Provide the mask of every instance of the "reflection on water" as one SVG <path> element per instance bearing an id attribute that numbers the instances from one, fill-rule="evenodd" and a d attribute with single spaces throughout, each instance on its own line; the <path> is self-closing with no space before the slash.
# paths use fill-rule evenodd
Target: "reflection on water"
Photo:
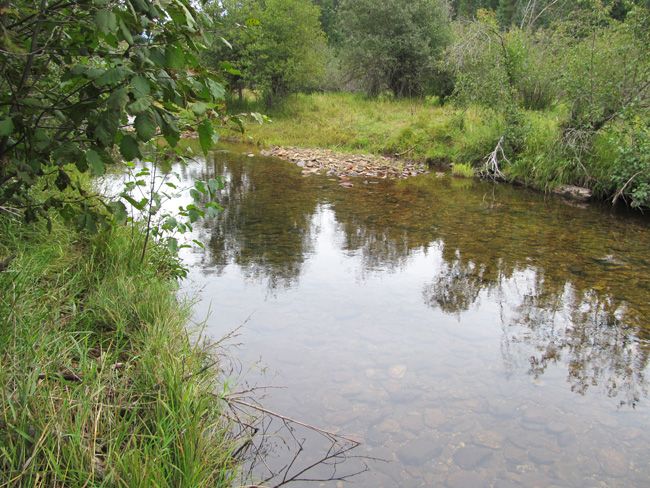
<path id="1" fill-rule="evenodd" d="M 323 177 L 302 177 L 297 167 L 276 160 L 243 156 L 236 146 L 229 152 L 216 152 L 206 164 L 186 168 L 185 179 L 224 176 L 223 214 L 195 230 L 208 247 L 185 255 L 192 269 L 188 289 L 201 291 L 196 316 L 203 317 L 211 306 L 210 332 L 219 337 L 252 315 L 245 328 L 241 360 L 252 362 L 259 357 L 277 375 L 265 380 L 288 387 L 270 394 L 265 402 L 288 415 L 363 438 L 366 454 L 391 460 L 354 481 L 361 486 L 645 486 L 650 478 L 647 373 L 650 344 L 650 227 L 647 220 L 631 216 L 617 216 L 597 208 L 581 209 L 519 189 L 432 175 L 396 182 L 358 182 L 348 190 Z"/>

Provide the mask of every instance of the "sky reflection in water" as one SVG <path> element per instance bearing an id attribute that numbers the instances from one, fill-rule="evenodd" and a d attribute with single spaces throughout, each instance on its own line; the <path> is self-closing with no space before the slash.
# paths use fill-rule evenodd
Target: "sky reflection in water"
<path id="1" fill-rule="evenodd" d="M 280 161 L 241 155 L 245 148 L 233 147 L 231 152 L 218 152 L 204 165 L 186 167 L 182 175 L 189 180 L 224 175 L 223 214 L 195 230 L 208 249 L 184 252 L 192 271 L 185 290 L 200 293 L 195 316 L 202 319 L 211 309 L 207 331 L 217 338 L 246 321 L 237 355 L 245 365 L 260 359 L 269 370 L 257 382 L 287 387 L 270 392 L 264 404 L 288 415 L 363 438 L 365 453 L 390 460 L 355 480 L 356 486 L 586 486 L 602 481 L 611 486 L 644 486 L 650 480 L 647 383 L 646 376 L 650 346 L 650 228 L 648 221 L 595 208 L 582 209 L 521 189 L 432 175 L 399 182 L 357 183 L 349 190 L 324 177 L 301 177 L 299 168 Z"/>

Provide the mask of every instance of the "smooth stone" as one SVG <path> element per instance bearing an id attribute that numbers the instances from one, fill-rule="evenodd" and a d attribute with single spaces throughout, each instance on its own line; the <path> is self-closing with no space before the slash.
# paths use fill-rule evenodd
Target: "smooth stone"
<path id="1" fill-rule="evenodd" d="M 575 443 L 577 439 L 576 435 L 570 431 L 566 431 L 558 435 L 558 445 L 561 447 L 567 447 Z"/>
<path id="2" fill-rule="evenodd" d="M 494 484 L 492 488 L 521 488 L 521 484 L 513 480 L 497 479 Z"/>
<path id="3" fill-rule="evenodd" d="M 555 463 L 555 458 L 554 453 L 544 449 L 538 448 L 533 448 L 528 452 L 529 457 L 534 463 L 544 465 L 549 465 Z"/>
<path id="4" fill-rule="evenodd" d="M 507 445 L 503 450 L 504 458 L 509 462 L 514 465 L 518 465 L 525 464 L 528 460 L 528 456 L 526 451 L 517 447 L 513 445 Z"/>
<path id="5" fill-rule="evenodd" d="M 503 435 L 495 431 L 478 431 L 474 437 L 475 443 L 479 445 L 487 447 L 493 449 L 500 449 L 503 443 L 504 437 Z"/>
<path id="6" fill-rule="evenodd" d="M 377 430 L 384 433 L 396 433 L 400 431 L 401 427 L 398 421 L 392 418 L 388 418 L 383 421 L 377 426 Z"/>
<path id="7" fill-rule="evenodd" d="M 556 421 L 552 421 L 547 424 L 546 429 L 550 432 L 554 434 L 560 434 L 568 430 L 568 426 L 565 424 L 561 422 Z"/>
<path id="8" fill-rule="evenodd" d="M 543 409 L 536 407 L 530 407 L 525 410 L 523 415 L 523 419 L 526 423 L 535 424 L 545 424 L 548 420 L 549 416 L 549 412 Z"/>
<path id="9" fill-rule="evenodd" d="M 442 447 L 439 446 L 433 441 L 420 438 L 409 442 L 398 450 L 397 455 L 401 461 L 407 464 L 417 466 L 421 465 L 438 457 L 442 451 Z"/>
<path id="10" fill-rule="evenodd" d="M 417 434 L 421 432 L 424 427 L 424 423 L 421 415 L 416 413 L 410 413 L 402 417 L 400 421 L 401 426 L 405 429 L 413 432 Z"/>
<path id="11" fill-rule="evenodd" d="M 446 480 L 446 486 L 449 488 L 476 488 L 489 487 L 488 481 L 476 473 L 463 471 L 451 474 Z"/>
<path id="12" fill-rule="evenodd" d="M 443 410 L 439 409 L 429 408 L 424 411 L 424 422 L 427 427 L 431 428 L 435 428 L 443 424 L 447 420 Z"/>
<path id="13" fill-rule="evenodd" d="M 406 373 L 407 369 L 407 366 L 402 364 L 392 366 L 389 370 L 389 376 L 394 379 L 400 379 L 404 377 Z"/>
<path id="14" fill-rule="evenodd" d="M 603 471 L 608 475 L 614 477 L 623 477 L 628 473 L 629 465 L 627 458 L 620 452 L 612 448 L 606 448 L 599 451 L 597 457 Z"/>
<path id="15" fill-rule="evenodd" d="M 492 452 L 489 448 L 474 446 L 470 446 L 461 448 L 454 453 L 453 458 L 455 463 L 463 469 L 473 469 L 479 466 L 492 456 Z"/>

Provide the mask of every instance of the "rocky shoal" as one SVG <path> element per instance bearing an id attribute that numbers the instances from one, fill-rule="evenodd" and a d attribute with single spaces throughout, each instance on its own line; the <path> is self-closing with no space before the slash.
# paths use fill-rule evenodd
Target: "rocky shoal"
<path id="1" fill-rule="evenodd" d="M 424 164 L 389 158 L 381 156 L 346 154 L 324 149 L 310 149 L 290 147 L 279 147 L 275 146 L 261 151 L 262 156 L 273 156 L 293 163 L 302 168 L 303 177 L 318 174 L 324 174 L 338 177 L 342 186 L 353 186 L 349 179 L 353 177 L 359 177 L 377 179 L 402 179 L 423 174 L 428 172 Z"/>

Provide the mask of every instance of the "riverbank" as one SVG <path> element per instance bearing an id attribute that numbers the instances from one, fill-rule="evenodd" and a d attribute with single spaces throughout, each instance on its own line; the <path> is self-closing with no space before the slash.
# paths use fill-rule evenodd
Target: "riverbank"
<path id="1" fill-rule="evenodd" d="M 223 390 L 216 368 L 206 367 L 215 361 L 208 348 L 192 343 L 188 337 L 189 303 L 178 303 L 175 282 L 167 272 L 169 259 L 162 249 L 151 248 L 142 264 L 136 249 L 142 236 L 122 227 L 94 235 L 79 234 L 54 216 L 50 232 L 44 222 L 23 225 L 3 216 L 0 223 L 0 376 L 0 486 L 229 486 L 237 467 L 231 455 L 234 446 L 229 434 L 229 423 L 213 393 Z"/>
<path id="2" fill-rule="evenodd" d="M 291 96 L 284 104 L 267 113 L 273 122 L 261 124 L 248 124 L 246 138 L 266 148 L 274 147 L 322 148 L 350 154 L 367 153 L 396 160 L 407 160 L 440 168 L 451 167 L 458 174 L 470 176 L 480 170 L 506 129 L 506 124 L 502 115 L 489 109 L 476 106 L 461 109 L 450 104 L 441 106 L 434 100 L 373 100 L 345 92 Z M 562 124 L 568 116 L 567 107 L 558 106 L 546 111 L 523 111 L 521 125 L 523 140 L 519 153 L 499 168 L 508 180 L 544 191 L 550 191 L 569 185 L 589 189 L 597 199 L 612 198 L 627 180 L 622 181 L 620 175 L 629 173 L 628 162 L 620 161 L 609 134 L 606 130 L 595 139 L 592 155 L 578 163 L 560 152 Z M 246 103 L 235 110 L 265 110 L 254 103 Z"/>
<path id="3" fill-rule="evenodd" d="M 273 156 L 293 163 L 302 169 L 303 177 L 315 174 L 324 174 L 328 176 L 335 176 L 340 179 L 342 185 L 351 184 L 347 181 L 353 177 L 362 177 L 376 179 L 385 179 L 390 178 L 402 179 L 426 173 L 428 168 L 423 164 L 394 158 L 365 154 L 356 154 L 342 153 L 331 150 L 290 147 L 283 147 L 273 146 L 260 152 L 262 156 Z"/>

